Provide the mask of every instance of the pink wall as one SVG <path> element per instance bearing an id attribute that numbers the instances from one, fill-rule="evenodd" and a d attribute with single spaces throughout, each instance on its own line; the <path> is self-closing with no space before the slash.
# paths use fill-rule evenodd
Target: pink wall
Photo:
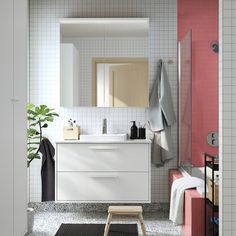
<path id="1" fill-rule="evenodd" d="M 185 210 L 184 214 L 185 216 L 184 220 L 184 224 L 182 227 L 184 235 L 185 236 L 203 236 L 204 234 L 204 225 L 205 227 L 204 220 L 204 199 L 196 189 L 190 189 L 185 191 L 184 206 Z"/>
<path id="2" fill-rule="evenodd" d="M 218 54 L 213 52 L 211 48 L 211 43 L 214 39 L 218 41 L 218 0 L 178 0 L 178 40 L 181 40 L 188 31 L 192 28 L 192 164 L 195 166 L 203 166 L 203 153 L 208 152 L 214 154 L 218 154 L 218 148 L 209 147 L 206 141 L 207 134 L 212 131 L 218 131 L 218 58 Z"/>

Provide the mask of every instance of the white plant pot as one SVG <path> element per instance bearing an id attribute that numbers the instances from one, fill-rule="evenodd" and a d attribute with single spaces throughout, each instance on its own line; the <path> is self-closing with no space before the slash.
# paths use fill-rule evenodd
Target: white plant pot
<path id="1" fill-rule="evenodd" d="M 34 220 L 34 209 L 32 208 L 27 208 L 27 219 L 28 225 L 27 223 L 28 227 L 28 233 L 32 233 L 33 232 Z"/>

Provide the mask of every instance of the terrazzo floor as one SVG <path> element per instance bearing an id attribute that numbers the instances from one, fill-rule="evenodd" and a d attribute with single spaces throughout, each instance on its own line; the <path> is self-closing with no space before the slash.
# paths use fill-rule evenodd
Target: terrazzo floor
<path id="1" fill-rule="evenodd" d="M 25 235 L 30 236 L 54 236 L 58 229 L 62 223 L 89 223 L 93 224 L 100 223 L 105 223 L 107 215 L 106 213 L 90 213 L 92 212 L 87 213 L 83 212 L 84 213 L 78 213 L 72 212 L 74 213 L 56 212 L 36 212 L 35 215 L 34 225 L 33 232 Z M 168 212 L 161 212 L 159 213 L 144 213 L 144 218 L 148 236 L 181 236 L 181 227 L 172 225 L 174 224 L 168 220 Z M 137 221 L 130 220 L 126 223 L 133 223 Z M 141 230 L 138 224 L 138 228 L 141 236 Z M 120 221 L 116 223 L 121 223 Z"/>

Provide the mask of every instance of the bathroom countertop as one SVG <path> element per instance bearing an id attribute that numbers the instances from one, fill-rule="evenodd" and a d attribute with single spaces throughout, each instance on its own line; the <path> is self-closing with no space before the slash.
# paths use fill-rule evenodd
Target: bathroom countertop
<path id="1" fill-rule="evenodd" d="M 80 143 L 84 144 L 89 143 L 109 143 L 126 144 L 142 144 L 151 143 L 151 140 L 149 139 L 138 139 L 132 140 L 128 139 L 124 141 L 89 141 L 73 140 L 62 140 L 55 142 L 58 144 L 62 144 L 69 143 L 73 144 L 76 143 Z"/>

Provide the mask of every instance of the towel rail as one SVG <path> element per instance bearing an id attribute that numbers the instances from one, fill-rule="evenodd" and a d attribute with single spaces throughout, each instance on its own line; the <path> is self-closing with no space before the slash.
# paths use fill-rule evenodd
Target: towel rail
<path id="1" fill-rule="evenodd" d="M 174 61 L 172 60 L 160 60 L 164 63 L 169 64 L 174 64 Z"/>

